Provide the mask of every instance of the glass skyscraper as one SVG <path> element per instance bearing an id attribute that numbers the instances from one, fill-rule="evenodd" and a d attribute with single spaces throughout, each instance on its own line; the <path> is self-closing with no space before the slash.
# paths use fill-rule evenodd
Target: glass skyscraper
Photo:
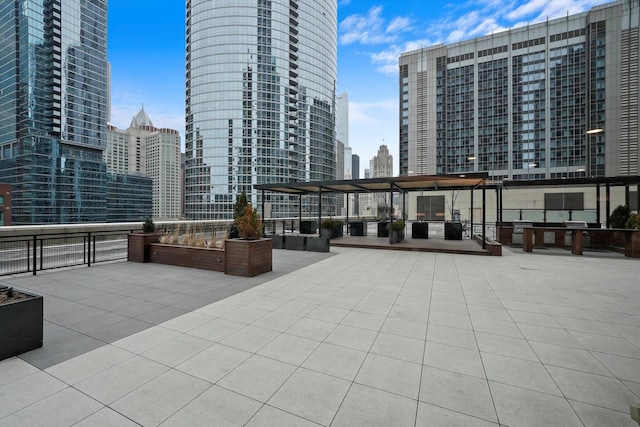
<path id="1" fill-rule="evenodd" d="M 0 180 L 12 183 L 13 224 L 92 222 L 106 222 L 107 176 L 102 154 L 106 141 L 108 98 L 107 93 L 107 63 L 106 44 L 107 0 L 0 0 L 0 135 Z"/>
<path id="2" fill-rule="evenodd" d="M 231 218 L 236 196 L 245 191 L 254 207 L 262 206 L 261 194 L 252 189 L 254 185 L 288 181 L 333 180 L 336 176 L 335 94 L 337 73 L 337 4 L 335 0 L 302 1 L 294 0 L 187 0 L 186 81 L 186 189 L 185 214 L 190 219 L 216 219 Z M 299 198 L 270 194 L 267 201 L 273 217 L 297 216 Z M 317 213 L 304 202 L 301 210 Z"/>
<path id="3" fill-rule="evenodd" d="M 639 65 L 640 61 L 639 34 L 640 2 L 618 1 L 595 7 L 587 12 L 448 45 L 440 45 L 405 53 L 399 59 L 400 137 L 400 174 L 444 174 L 474 171 L 488 172 L 497 179 L 519 179 L 640 175 Z"/>

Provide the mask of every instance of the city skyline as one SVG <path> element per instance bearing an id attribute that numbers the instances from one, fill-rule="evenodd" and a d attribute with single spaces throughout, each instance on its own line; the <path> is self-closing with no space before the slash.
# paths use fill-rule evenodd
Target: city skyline
<path id="1" fill-rule="evenodd" d="M 421 1 L 393 2 L 388 0 L 364 4 L 350 0 L 340 0 L 338 4 L 338 78 L 337 93 L 347 92 L 349 96 L 350 134 L 350 147 L 366 162 L 374 156 L 381 144 L 387 145 L 394 158 L 394 170 L 398 171 L 398 89 L 397 62 L 399 55 L 403 52 L 440 43 L 452 43 L 531 24 L 587 10 L 594 6 L 610 2 L 601 0 L 573 1 L 514 1 L 507 4 L 492 0 L 484 0 L 471 4 L 461 1 L 451 1 L 440 7 L 424 8 Z M 143 105 L 159 126 L 172 128 L 179 131 L 184 143 L 185 43 L 185 3 L 179 1 L 163 2 L 160 8 L 155 0 L 140 0 L 133 2 L 110 0 L 109 5 L 108 54 L 112 72 L 111 91 L 111 124 L 125 129 L 131 118 Z"/>

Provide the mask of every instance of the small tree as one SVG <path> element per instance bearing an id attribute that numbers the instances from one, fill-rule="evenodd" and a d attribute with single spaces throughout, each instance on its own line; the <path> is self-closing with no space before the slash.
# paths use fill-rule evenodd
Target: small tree
<path id="1" fill-rule="evenodd" d="M 237 196 L 234 206 L 233 220 L 237 223 L 238 219 L 244 215 L 245 215 L 246 208 L 248 205 L 246 193 L 244 190 L 240 195 Z"/>
<path id="2" fill-rule="evenodd" d="M 244 214 L 238 218 L 236 222 L 239 234 L 241 238 L 246 239 L 259 239 L 262 235 L 262 222 L 256 210 L 254 210 L 249 204 L 245 209 Z"/>
<path id="3" fill-rule="evenodd" d="M 151 233 L 155 232 L 156 228 L 155 224 L 151 218 L 147 218 L 144 222 L 142 226 L 142 231 L 145 233 Z"/>
<path id="4" fill-rule="evenodd" d="M 638 214 L 631 214 L 626 224 L 626 228 L 629 229 L 640 229 L 640 215 Z"/>
<path id="5" fill-rule="evenodd" d="M 625 228 L 631 214 L 631 211 L 628 205 L 620 205 L 614 209 L 609 218 L 609 223 L 611 228 Z"/>

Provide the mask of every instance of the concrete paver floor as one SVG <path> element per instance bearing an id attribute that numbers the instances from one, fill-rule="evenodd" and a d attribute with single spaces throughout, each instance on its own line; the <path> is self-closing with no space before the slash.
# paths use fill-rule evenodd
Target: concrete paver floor
<path id="1" fill-rule="evenodd" d="M 504 248 L 504 257 L 496 257 L 342 248 L 332 248 L 332 257 L 309 258 L 310 265 L 279 274 L 245 290 L 221 299 L 217 293 L 227 275 L 169 267 L 153 277 L 156 266 L 120 263 L 50 273 L 32 278 L 9 279 L 35 288 L 41 276 L 70 295 L 79 293 L 109 314 L 69 315 L 84 308 L 61 301 L 48 307 L 49 320 L 81 334 L 85 322 L 108 329 L 112 320 L 148 322 L 150 326 L 106 339 L 86 334 L 101 344 L 58 362 L 30 359 L 30 353 L 0 363 L 0 426 L 210 425 L 439 426 L 455 425 L 556 426 L 633 426 L 628 405 L 640 402 L 640 301 L 638 260 L 522 253 Z M 128 284 L 140 282 L 160 291 L 153 301 L 133 301 L 129 306 L 88 288 L 136 299 L 139 295 L 127 292 Z M 197 308 L 186 296 L 210 286 L 211 298 Z M 186 301 L 166 319 L 156 304 L 180 300 Z M 55 328 L 51 326 L 46 347 L 55 347 Z"/>

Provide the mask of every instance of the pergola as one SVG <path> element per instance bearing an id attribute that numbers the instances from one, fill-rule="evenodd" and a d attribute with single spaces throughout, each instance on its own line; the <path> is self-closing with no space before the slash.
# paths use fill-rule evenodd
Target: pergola
<path id="1" fill-rule="evenodd" d="M 483 249 L 485 245 L 486 201 L 486 183 L 489 173 L 466 173 L 453 175 L 429 175 L 407 176 L 345 180 L 275 183 L 255 185 L 254 188 L 262 191 L 262 213 L 264 221 L 265 192 L 273 192 L 300 196 L 299 209 L 299 218 L 302 219 L 302 195 L 316 195 L 321 196 L 328 193 L 352 194 L 389 192 L 392 200 L 394 192 L 401 192 L 403 196 L 403 207 L 405 203 L 405 193 L 417 191 L 454 190 L 471 190 L 471 202 L 473 206 L 473 189 L 482 188 L 482 230 Z M 318 216 L 320 224 L 322 216 L 322 197 L 319 197 Z M 348 203 L 346 220 L 349 221 Z M 391 221 L 391 211 L 388 217 Z"/>

